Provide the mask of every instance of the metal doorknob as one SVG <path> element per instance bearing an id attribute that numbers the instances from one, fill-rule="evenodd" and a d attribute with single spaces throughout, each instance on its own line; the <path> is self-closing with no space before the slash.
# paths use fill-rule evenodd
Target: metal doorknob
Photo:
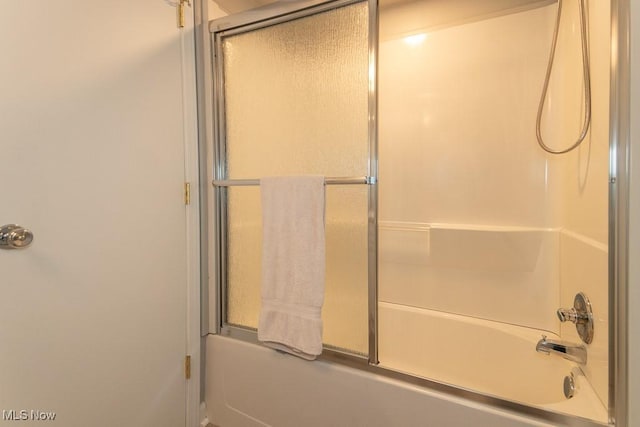
<path id="1" fill-rule="evenodd" d="M 24 248 L 30 245 L 33 240 L 33 233 L 29 230 L 15 224 L 8 224 L 10 225 L 5 225 L 0 228 L 0 249 L 15 249 Z"/>

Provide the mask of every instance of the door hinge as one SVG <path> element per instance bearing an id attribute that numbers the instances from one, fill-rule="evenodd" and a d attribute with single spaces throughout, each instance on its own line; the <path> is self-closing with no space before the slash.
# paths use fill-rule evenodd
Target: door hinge
<path id="1" fill-rule="evenodd" d="M 185 358 L 185 377 L 186 379 L 190 379 L 191 377 L 191 357 L 190 355 L 186 355 Z"/>
<path id="2" fill-rule="evenodd" d="M 189 6 L 191 6 L 191 4 L 190 0 L 178 0 L 176 5 L 177 11 L 177 22 L 178 28 L 184 28 L 185 24 L 185 9 L 184 11 L 185 4 Z"/>
<path id="3" fill-rule="evenodd" d="M 191 198 L 190 189 L 190 183 L 188 182 L 187 181 L 184 185 L 184 199 L 185 205 L 190 205 Z"/>

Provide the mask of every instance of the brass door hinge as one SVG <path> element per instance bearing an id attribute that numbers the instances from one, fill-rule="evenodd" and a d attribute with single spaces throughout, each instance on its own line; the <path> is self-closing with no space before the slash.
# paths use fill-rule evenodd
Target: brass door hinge
<path id="1" fill-rule="evenodd" d="M 184 28 L 185 24 L 185 9 L 184 11 L 185 4 L 189 6 L 191 6 L 191 4 L 190 0 L 178 0 L 177 3 L 177 22 L 178 28 Z"/>
<path id="2" fill-rule="evenodd" d="M 187 181 L 184 185 L 184 199 L 185 205 L 190 205 L 191 198 L 190 191 L 190 183 L 188 182 Z"/>
<path id="3" fill-rule="evenodd" d="M 191 357 L 190 355 L 186 355 L 185 358 L 185 377 L 186 379 L 190 379 L 191 377 Z"/>

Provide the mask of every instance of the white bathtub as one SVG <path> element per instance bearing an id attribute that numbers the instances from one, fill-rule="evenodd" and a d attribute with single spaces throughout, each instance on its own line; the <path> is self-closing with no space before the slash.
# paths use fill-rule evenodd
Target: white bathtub
<path id="1" fill-rule="evenodd" d="M 507 408 L 493 406 L 361 370 L 323 361 L 310 362 L 254 344 L 218 335 L 213 335 L 206 338 L 206 416 L 214 425 L 222 427 L 327 427 L 446 427 L 557 427 L 563 425 L 591 427 L 602 425 L 573 418 L 570 423 L 554 416 L 537 418 L 532 415 L 518 414 Z M 590 405 L 586 398 L 587 393 L 581 393 L 573 399 L 561 403 L 563 412 L 571 412 L 567 404 Z M 504 381 L 512 380 L 504 375 Z"/>
<path id="2" fill-rule="evenodd" d="M 379 358 L 381 366 L 505 399 L 604 422 L 608 421 L 606 409 L 576 364 L 556 356 L 537 353 L 535 347 L 542 334 L 539 330 L 435 311 L 382 302 L 379 306 Z M 563 393 L 563 379 L 573 372 L 578 388 L 573 398 L 567 400 Z M 560 339 L 552 333 L 545 333 L 550 339 Z"/>

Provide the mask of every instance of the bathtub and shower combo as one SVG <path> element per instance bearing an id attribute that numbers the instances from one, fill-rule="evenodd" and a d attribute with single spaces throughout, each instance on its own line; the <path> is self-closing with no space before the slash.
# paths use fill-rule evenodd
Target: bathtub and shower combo
<path id="1" fill-rule="evenodd" d="M 611 4 L 609 0 L 495 0 L 331 1 L 303 0 L 283 2 L 211 21 L 214 135 L 211 173 L 214 188 L 208 318 L 206 397 L 212 422 L 222 425 L 601 425 L 615 422 L 610 330 L 610 194 Z M 319 361 L 307 362 L 260 347 L 256 338 L 260 300 L 261 230 L 259 177 L 309 174 L 326 176 L 326 290 L 322 314 L 324 351 Z"/>

